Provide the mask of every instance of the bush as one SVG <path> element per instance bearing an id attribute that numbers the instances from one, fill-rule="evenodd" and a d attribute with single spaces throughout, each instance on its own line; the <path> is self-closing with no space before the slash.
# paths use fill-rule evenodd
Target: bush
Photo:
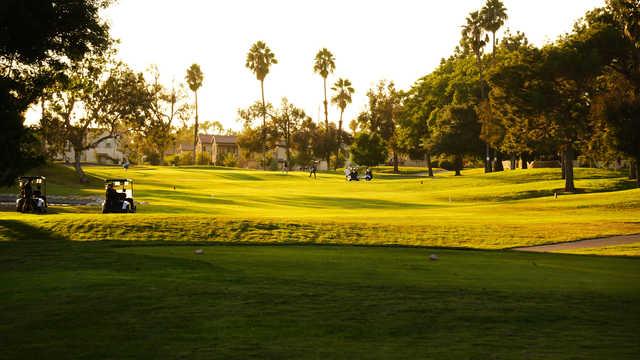
<path id="1" fill-rule="evenodd" d="M 226 153 L 223 158 L 222 161 L 223 166 L 228 167 L 236 167 L 238 162 L 238 160 L 234 153 Z"/>

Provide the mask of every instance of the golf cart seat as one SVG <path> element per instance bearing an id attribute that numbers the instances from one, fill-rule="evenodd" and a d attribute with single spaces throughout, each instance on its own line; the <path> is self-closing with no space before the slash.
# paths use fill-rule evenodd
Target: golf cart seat
<path id="1" fill-rule="evenodd" d="M 37 213 L 47 213 L 48 204 L 46 194 L 46 177 L 42 176 L 23 176 L 18 178 L 19 192 L 16 201 L 16 211 L 24 213 L 30 212 Z"/>
<path id="2" fill-rule="evenodd" d="M 133 180 L 129 179 L 105 179 L 105 199 L 102 205 L 102 213 L 136 213 L 136 206 L 134 201 L 133 188 Z"/>

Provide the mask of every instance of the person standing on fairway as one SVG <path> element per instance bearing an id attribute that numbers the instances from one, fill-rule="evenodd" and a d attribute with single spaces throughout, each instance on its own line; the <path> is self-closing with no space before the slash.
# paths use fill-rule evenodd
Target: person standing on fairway
<path id="1" fill-rule="evenodd" d="M 316 165 L 315 161 L 311 164 L 309 177 L 311 177 L 313 174 L 314 179 L 316 179 L 317 166 Z"/>

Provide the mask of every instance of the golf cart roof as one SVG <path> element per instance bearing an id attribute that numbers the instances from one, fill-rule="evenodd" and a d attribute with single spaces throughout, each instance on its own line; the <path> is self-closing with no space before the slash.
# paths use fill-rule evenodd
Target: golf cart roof
<path id="1" fill-rule="evenodd" d="M 125 182 L 133 183 L 133 180 L 129 179 L 104 179 L 105 183 L 120 182 L 120 183 Z"/>
<path id="2" fill-rule="evenodd" d="M 44 180 L 47 178 L 43 176 L 22 176 L 18 178 L 20 179 L 18 180 L 36 180 L 40 179 Z"/>

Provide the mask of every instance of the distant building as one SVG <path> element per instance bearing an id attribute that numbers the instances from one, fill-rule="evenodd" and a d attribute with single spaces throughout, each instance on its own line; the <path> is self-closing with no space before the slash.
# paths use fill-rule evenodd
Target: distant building
<path id="1" fill-rule="evenodd" d="M 196 158 L 203 162 L 202 160 L 207 163 L 215 165 L 220 165 L 221 161 L 230 153 L 238 159 L 240 151 L 237 140 L 237 136 L 229 135 L 199 134 L 196 149 Z"/>
<path id="2" fill-rule="evenodd" d="M 119 141 L 117 137 L 104 140 L 98 143 L 96 147 L 82 151 L 81 156 L 81 162 L 101 164 L 121 164 L 127 156 L 121 151 Z M 57 158 L 66 162 L 75 162 L 75 154 L 73 148 L 70 143 L 67 143 L 62 154 Z M 90 143 L 108 135 L 109 132 L 97 130 L 90 130 L 88 138 L 85 139 L 85 143 Z"/>

